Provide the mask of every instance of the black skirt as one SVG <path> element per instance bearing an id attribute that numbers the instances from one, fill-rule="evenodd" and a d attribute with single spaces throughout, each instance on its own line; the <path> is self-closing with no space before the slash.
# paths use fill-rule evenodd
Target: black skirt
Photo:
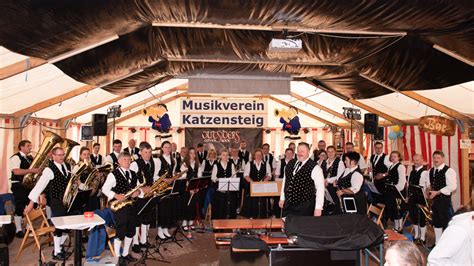
<path id="1" fill-rule="evenodd" d="M 236 213 L 238 205 L 238 193 L 240 193 L 236 191 L 222 192 L 216 191 L 213 198 L 212 203 L 212 219 L 236 219 Z"/>

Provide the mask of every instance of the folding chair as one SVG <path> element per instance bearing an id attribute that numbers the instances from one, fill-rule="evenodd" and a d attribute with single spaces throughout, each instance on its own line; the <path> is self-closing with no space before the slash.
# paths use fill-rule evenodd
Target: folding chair
<path id="1" fill-rule="evenodd" d="M 378 203 L 380 204 L 374 205 L 370 204 L 367 213 L 368 216 L 371 220 L 374 216 L 374 222 L 378 225 L 383 229 L 384 229 L 384 227 L 382 221 L 383 214 L 385 206 L 386 205 L 382 204 Z"/>
<path id="2" fill-rule="evenodd" d="M 116 230 L 112 228 L 105 226 L 108 239 L 107 241 L 109 249 L 110 249 L 112 256 L 113 257 L 115 257 L 115 254 L 114 247 L 111 242 L 111 238 L 112 240 L 116 235 Z"/>
<path id="3" fill-rule="evenodd" d="M 55 226 L 50 226 L 44 213 L 42 209 L 38 208 L 39 209 L 34 209 L 29 213 L 25 216 L 27 223 L 27 227 L 26 232 L 19 249 L 16 259 L 17 261 L 20 256 L 23 250 L 34 243 L 39 251 L 41 244 L 51 242 L 53 237 L 53 234 L 55 230 Z M 41 237 L 48 237 L 43 243 L 39 242 Z M 46 260 L 42 251 L 41 253 L 42 260 Z M 32 237 L 33 241 L 28 242 L 28 238 Z"/>

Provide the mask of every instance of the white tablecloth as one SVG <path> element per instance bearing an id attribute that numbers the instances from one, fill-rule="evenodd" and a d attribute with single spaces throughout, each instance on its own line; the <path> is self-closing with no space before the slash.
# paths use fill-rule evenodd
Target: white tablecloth
<path id="1" fill-rule="evenodd" d="M 66 230 L 66 229 L 75 230 L 80 230 L 87 229 L 87 227 L 90 231 L 94 226 L 105 224 L 105 222 L 100 216 L 96 215 L 95 214 L 93 218 L 86 218 L 82 215 L 75 215 L 71 216 L 67 216 L 57 217 L 51 218 L 52 222 L 56 228 Z"/>

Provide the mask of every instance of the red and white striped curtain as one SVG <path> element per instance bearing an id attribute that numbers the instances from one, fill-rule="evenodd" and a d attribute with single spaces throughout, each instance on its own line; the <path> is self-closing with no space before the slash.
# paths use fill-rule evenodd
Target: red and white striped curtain
<path id="1" fill-rule="evenodd" d="M 13 120 L 6 118 L 0 118 L 0 127 L 2 127 L 0 130 L 0 139 L 3 144 L 1 148 L 1 161 L 0 194 L 8 193 L 10 187 L 9 183 L 10 173 L 11 170 L 9 164 L 9 158 L 17 151 L 14 147 L 13 139 L 14 131 L 15 130 L 7 128 L 14 128 Z"/>

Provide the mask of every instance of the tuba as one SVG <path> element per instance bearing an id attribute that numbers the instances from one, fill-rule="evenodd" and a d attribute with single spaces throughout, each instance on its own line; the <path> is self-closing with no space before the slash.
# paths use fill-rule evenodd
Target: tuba
<path id="1" fill-rule="evenodd" d="M 62 147 L 65 153 L 65 162 L 69 164 L 72 168 L 76 163 L 71 157 L 71 152 L 74 147 L 80 145 L 80 144 L 70 139 L 64 138 L 62 144 L 61 142 L 61 147 Z"/>
<path id="2" fill-rule="evenodd" d="M 63 139 L 59 135 L 47 130 L 42 131 L 44 138 L 42 143 L 40 147 L 29 168 L 29 169 L 38 168 L 45 168 L 49 162 L 48 154 L 53 148 L 57 144 L 63 142 Z M 41 175 L 41 173 L 36 174 L 32 173 L 29 173 L 24 176 L 22 184 L 28 189 L 32 189 Z"/>
<path id="3" fill-rule="evenodd" d="M 69 180 L 65 191 L 63 195 L 63 204 L 66 209 L 70 209 L 69 208 L 72 203 L 72 201 L 78 192 L 79 190 L 78 180 L 79 181 L 82 174 L 88 170 L 91 170 L 92 167 L 91 164 L 85 161 L 82 161 L 78 163 L 78 165 L 77 170 L 74 172 Z"/>
<path id="4" fill-rule="evenodd" d="M 131 205 L 134 203 L 135 203 L 136 199 L 131 197 L 133 194 L 146 184 L 146 181 L 145 183 L 144 179 L 142 183 L 138 183 L 138 185 L 125 194 L 123 199 L 121 200 L 117 200 L 113 201 L 110 203 L 110 207 L 113 212 L 115 212 L 126 206 Z"/>
<path id="5" fill-rule="evenodd" d="M 162 196 L 170 190 L 172 189 L 172 185 L 171 187 L 170 184 L 165 181 L 165 179 L 168 173 L 166 172 L 158 178 L 152 185 L 149 192 L 148 192 L 143 196 L 146 198 Z M 171 178 L 173 182 L 175 180 L 183 174 L 187 172 L 187 170 L 184 170 L 184 171 L 177 173 L 172 177 Z"/>
<path id="6" fill-rule="evenodd" d="M 113 164 L 109 162 L 106 162 L 103 166 L 96 168 L 92 169 L 92 170 L 87 177 L 84 183 L 87 187 L 88 189 L 92 189 L 92 191 L 91 195 L 94 195 L 97 190 L 102 182 L 101 181 L 102 178 L 97 176 L 98 173 L 102 173 L 107 174 L 112 171 L 113 171 Z"/>

